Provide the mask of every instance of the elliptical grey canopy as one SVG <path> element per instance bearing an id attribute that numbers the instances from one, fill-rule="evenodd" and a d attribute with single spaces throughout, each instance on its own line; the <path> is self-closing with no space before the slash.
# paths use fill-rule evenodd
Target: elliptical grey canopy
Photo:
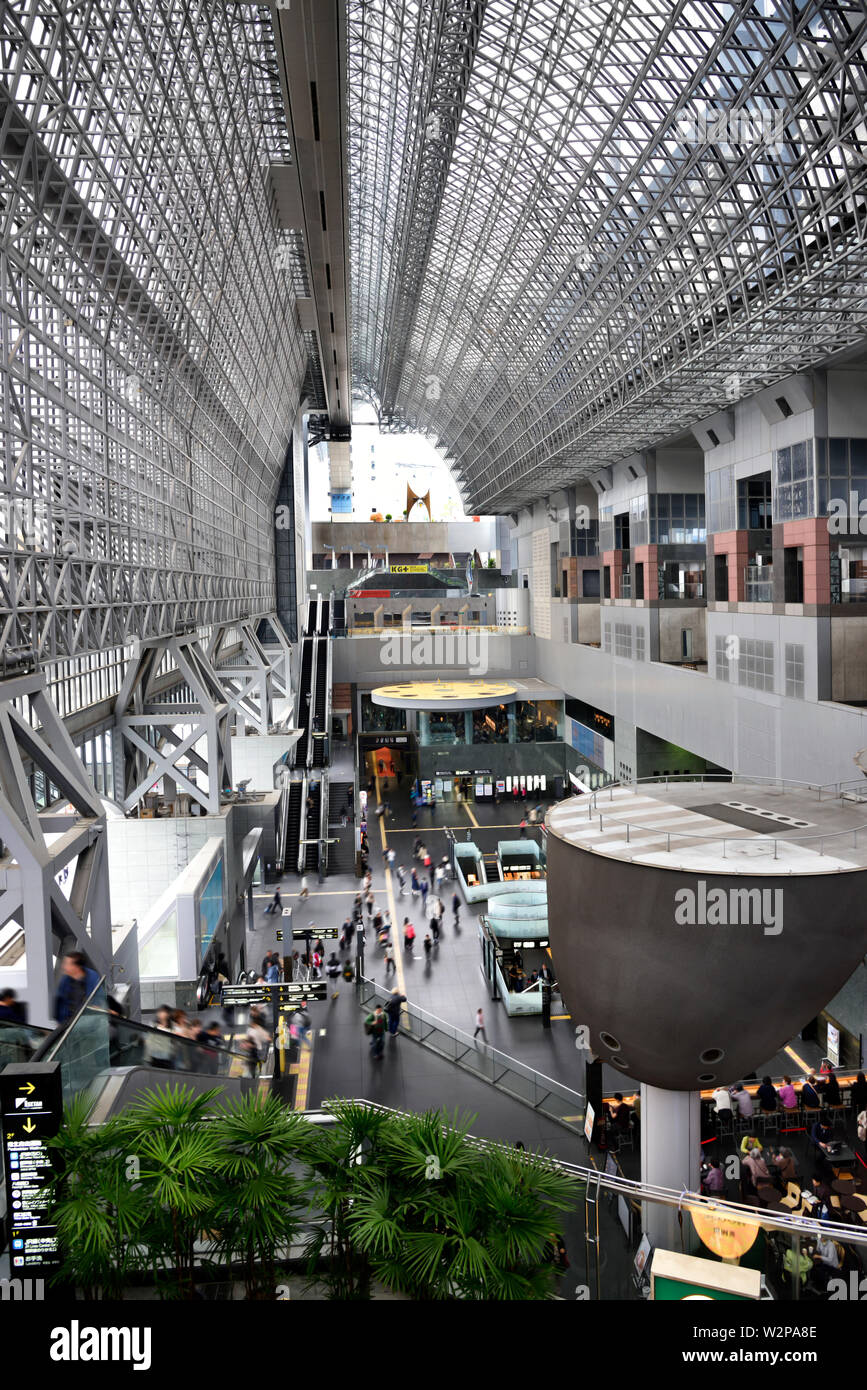
<path id="1" fill-rule="evenodd" d="M 867 145 L 865 122 L 867 18 L 863 4 L 765 0 L 561 0 L 348 0 L 350 196 L 355 392 L 377 406 L 385 427 L 428 430 L 445 449 L 469 510 L 502 513 L 572 483 L 862 339 L 866 328 Z"/>

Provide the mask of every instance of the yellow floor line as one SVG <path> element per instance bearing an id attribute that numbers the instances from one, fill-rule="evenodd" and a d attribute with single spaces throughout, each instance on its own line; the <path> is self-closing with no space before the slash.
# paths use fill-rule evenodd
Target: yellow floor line
<path id="1" fill-rule="evenodd" d="M 571 1020 L 571 1014 L 561 1014 L 555 1015 L 551 1014 L 550 1017 L 550 1021 Z"/>
<path id="2" fill-rule="evenodd" d="M 402 994 L 406 994 L 405 976 L 402 955 L 402 925 L 398 920 L 397 911 L 393 888 L 393 876 L 384 856 L 386 889 L 392 924 L 392 954 L 394 959 L 397 987 Z M 388 850 L 388 838 L 386 828 L 386 815 L 379 817 L 379 823 L 383 853 Z M 377 803 L 381 805 L 380 792 L 380 782 L 378 774 L 375 779 Z M 410 1027 L 405 1004 L 402 1008 L 405 1026 Z"/>
<path id="3" fill-rule="evenodd" d="M 472 823 L 475 828 L 480 828 L 478 821 L 468 802 L 464 801 L 462 804 L 464 810 L 469 817 Z"/>
<path id="4" fill-rule="evenodd" d="M 302 1048 L 298 1063 L 291 1065 L 289 1069 L 290 1074 L 297 1075 L 297 1081 L 293 1109 L 297 1111 L 306 1110 L 310 1080 L 312 1053 L 312 1047 L 306 1047 L 302 1044 Z"/>

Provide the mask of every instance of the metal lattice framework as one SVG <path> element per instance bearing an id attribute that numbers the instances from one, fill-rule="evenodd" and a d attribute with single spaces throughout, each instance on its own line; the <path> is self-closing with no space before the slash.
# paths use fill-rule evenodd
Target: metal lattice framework
<path id="1" fill-rule="evenodd" d="M 867 331 L 867 58 L 867 14 L 861 0 L 728 0 L 348 0 L 353 368 L 358 395 L 378 399 L 385 423 L 429 430 L 445 449 L 470 509 L 508 511 L 668 436 L 769 383 L 861 341 Z"/>
<path id="2" fill-rule="evenodd" d="M 192 0 L 23 0 L 0 2 L 0 310 L 0 432 L 0 647 L 7 656 L 53 660 L 267 612 L 275 607 L 273 504 L 304 382 L 321 371 L 297 324 L 292 304 L 305 276 L 300 251 L 273 223 L 267 166 L 291 160 L 274 50 L 270 7 Z"/>

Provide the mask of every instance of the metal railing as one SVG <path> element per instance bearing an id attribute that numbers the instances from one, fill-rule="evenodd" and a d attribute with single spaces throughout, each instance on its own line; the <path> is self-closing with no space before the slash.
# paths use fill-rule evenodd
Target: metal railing
<path id="1" fill-rule="evenodd" d="M 574 1134 L 583 1131 L 585 1103 L 583 1095 L 470 1035 L 408 1001 L 402 1007 L 399 1032 L 474 1076 L 558 1123 Z M 359 971 L 357 975 L 357 997 L 361 1008 L 369 1009 L 390 999 L 391 991 L 366 977 Z"/>

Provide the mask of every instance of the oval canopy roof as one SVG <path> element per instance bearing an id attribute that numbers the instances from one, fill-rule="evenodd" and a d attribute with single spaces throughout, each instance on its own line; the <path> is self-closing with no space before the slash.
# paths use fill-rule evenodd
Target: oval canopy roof
<path id="1" fill-rule="evenodd" d="M 476 680 L 410 682 L 380 687 L 371 692 L 371 702 L 382 707 L 424 710 L 464 710 L 481 709 L 514 702 L 517 697 L 517 687 L 504 681 Z"/>

